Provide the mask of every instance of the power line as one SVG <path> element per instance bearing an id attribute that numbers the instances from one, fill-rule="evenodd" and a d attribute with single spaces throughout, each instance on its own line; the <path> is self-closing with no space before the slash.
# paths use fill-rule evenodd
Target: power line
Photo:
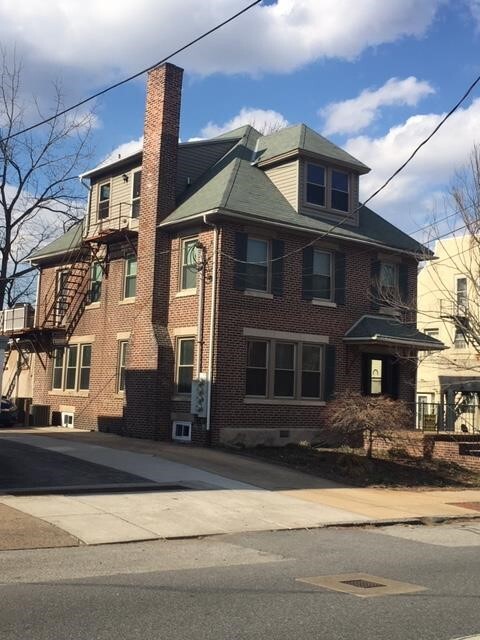
<path id="1" fill-rule="evenodd" d="M 358 205 L 353 212 L 349 213 L 344 216 L 327 230 L 305 245 L 294 250 L 288 253 L 269 260 L 256 263 L 257 264 L 265 264 L 284 259 L 299 252 L 308 247 L 313 245 L 318 241 L 328 236 L 336 229 L 359 211 L 369 202 L 388 186 L 393 179 L 400 174 L 413 159 L 423 146 L 427 144 L 439 130 L 443 125 L 455 112 L 467 98 L 480 81 L 480 74 L 471 84 L 463 95 L 444 117 L 440 121 L 427 137 L 418 144 L 403 164 L 398 167 L 384 183 L 366 199 L 363 203 Z M 248 262 L 240 260 L 228 254 L 222 252 L 223 256 L 237 262 L 248 264 Z"/>
<path id="2" fill-rule="evenodd" d="M 71 106 L 64 109 L 50 117 L 44 119 L 17 132 L 11 134 L 7 137 L 0 140 L 4 143 L 12 139 L 50 122 L 67 113 L 105 94 L 110 91 L 123 85 L 135 79 L 157 67 L 163 64 L 169 60 L 223 27 L 262 2 L 262 0 L 255 0 L 246 7 L 179 48 L 161 60 L 138 72 L 101 90 Z"/>

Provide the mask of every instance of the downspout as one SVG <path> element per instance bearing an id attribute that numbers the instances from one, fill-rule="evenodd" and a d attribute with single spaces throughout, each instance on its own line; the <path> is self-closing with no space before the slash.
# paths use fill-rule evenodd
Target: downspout
<path id="1" fill-rule="evenodd" d="M 211 424 L 211 410 L 212 388 L 213 364 L 215 326 L 216 298 L 217 276 L 218 261 L 217 257 L 218 245 L 218 227 L 214 224 L 207 221 L 207 213 L 203 217 L 203 222 L 214 229 L 213 258 L 211 288 L 212 286 L 210 317 L 209 338 L 208 370 L 207 377 L 208 382 L 207 403 L 206 430 L 210 432 Z"/>
<path id="2" fill-rule="evenodd" d="M 199 270 L 199 292 L 198 299 L 197 322 L 197 348 L 196 373 L 195 378 L 199 380 L 201 369 L 202 371 L 203 347 L 203 336 L 204 314 L 205 276 L 206 278 L 205 267 L 206 267 L 205 262 L 204 248 L 202 245 L 198 244 L 197 248 L 200 254 L 200 258 L 199 262 L 200 266 Z"/>

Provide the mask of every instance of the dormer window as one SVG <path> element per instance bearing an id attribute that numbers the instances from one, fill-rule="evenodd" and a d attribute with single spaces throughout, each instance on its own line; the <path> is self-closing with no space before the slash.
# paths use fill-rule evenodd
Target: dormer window
<path id="1" fill-rule="evenodd" d="M 326 179 L 326 172 L 324 167 L 309 163 L 307 165 L 307 174 L 306 197 L 308 203 L 314 204 L 320 206 L 325 206 Z"/>
<path id="2" fill-rule="evenodd" d="M 350 189 L 351 178 L 349 173 L 342 171 L 307 162 L 306 167 L 305 201 L 307 205 L 311 205 L 337 211 L 346 212 L 350 212 Z"/>
<path id="3" fill-rule="evenodd" d="M 336 170 L 332 170 L 331 206 L 334 209 L 346 212 L 349 212 L 349 174 Z"/>

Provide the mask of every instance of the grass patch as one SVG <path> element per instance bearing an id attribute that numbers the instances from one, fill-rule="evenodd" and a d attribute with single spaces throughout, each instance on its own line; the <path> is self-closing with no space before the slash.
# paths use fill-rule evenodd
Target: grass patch
<path id="1" fill-rule="evenodd" d="M 365 487 L 455 487 L 480 487 L 480 474 L 469 470 L 456 464 L 443 461 L 431 461 L 412 458 L 400 451 L 391 451 L 383 457 L 368 459 L 362 449 L 327 449 L 292 444 L 280 448 L 259 446 L 243 452 L 264 460 L 284 465 L 303 472 L 354 486 Z"/>

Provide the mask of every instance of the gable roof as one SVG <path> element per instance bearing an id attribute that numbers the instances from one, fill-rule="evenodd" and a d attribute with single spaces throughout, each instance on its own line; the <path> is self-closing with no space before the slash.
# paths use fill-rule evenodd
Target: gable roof
<path id="1" fill-rule="evenodd" d="M 289 153 L 297 151 L 322 157 L 331 161 L 332 160 L 352 168 L 362 174 L 369 172 L 370 168 L 333 143 L 302 123 L 285 128 L 266 136 L 262 136 L 258 139 L 255 151 L 255 161 L 260 165 Z"/>

